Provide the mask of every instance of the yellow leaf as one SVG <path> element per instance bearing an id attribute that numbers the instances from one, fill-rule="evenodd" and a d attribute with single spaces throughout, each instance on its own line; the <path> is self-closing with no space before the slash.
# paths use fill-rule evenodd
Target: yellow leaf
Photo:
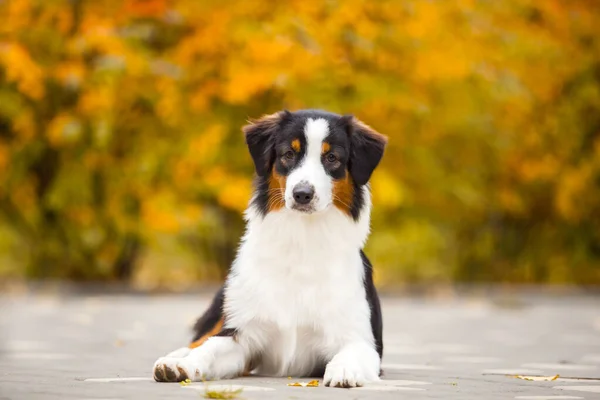
<path id="1" fill-rule="evenodd" d="M 41 99 L 44 95 L 44 72 L 30 56 L 27 49 L 16 43 L 12 43 L 4 44 L 0 43 L 0 62 L 5 66 L 7 81 L 16 82 L 19 90 L 26 95 L 35 99 Z"/>
<path id="2" fill-rule="evenodd" d="M 533 376 L 519 375 L 515 375 L 515 378 L 530 381 L 554 381 L 559 378 L 559 374 L 552 376 Z"/>
<path id="3" fill-rule="evenodd" d="M 287 386 L 298 387 L 318 387 L 319 385 L 319 381 L 317 380 L 311 380 L 313 381 L 305 382 L 298 382 L 288 383 Z"/>

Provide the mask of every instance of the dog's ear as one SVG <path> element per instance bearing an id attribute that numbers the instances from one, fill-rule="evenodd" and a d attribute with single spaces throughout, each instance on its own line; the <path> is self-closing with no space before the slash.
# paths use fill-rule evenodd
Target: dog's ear
<path id="1" fill-rule="evenodd" d="M 350 140 L 350 153 L 348 169 L 353 180 L 359 185 L 363 185 L 368 182 L 374 170 L 379 163 L 383 155 L 385 147 L 387 143 L 387 138 L 351 115 L 345 115 L 340 118 L 339 124 L 345 128 Z"/>
<path id="2" fill-rule="evenodd" d="M 292 115 L 289 111 L 285 110 L 269 115 L 267 115 L 255 120 L 250 120 L 248 125 L 244 126 L 242 129 L 245 135 L 245 140 L 254 163 L 256 172 L 260 176 L 267 176 L 271 170 L 275 156 L 275 135 L 281 127 Z"/>

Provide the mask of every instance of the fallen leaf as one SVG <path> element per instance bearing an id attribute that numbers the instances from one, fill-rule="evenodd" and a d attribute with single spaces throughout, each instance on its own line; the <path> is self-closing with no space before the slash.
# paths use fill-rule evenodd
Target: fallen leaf
<path id="1" fill-rule="evenodd" d="M 222 391 L 214 390 L 209 390 L 207 387 L 205 390 L 204 397 L 208 399 L 220 399 L 229 400 L 238 398 L 238 396 L 243 390 L 244 389 L 230 390 L 220 390 Z"/>
<path id="2" fill-rule="evenodd" d="M 530 381 L 554 381 L 559 378 L 559 374 L 552 376 L 536 376 L 518 375 L 513 376 L 516 378 L 525 380 Z"/>
<path id="3" fill-rule="evenodd" d="M 182 386 L 187 386 L 191 384 L 192 382 L 189 378 L 182 381 L 178 383 Z"/>
<path id="4" fill-rule="evenodd" d="M 319 381 L 317 380 L 313 380 L 309 382 L 300 382 L 288 383 L 287 386 L 300 387 L 318 387 L 319 385 Z"/>

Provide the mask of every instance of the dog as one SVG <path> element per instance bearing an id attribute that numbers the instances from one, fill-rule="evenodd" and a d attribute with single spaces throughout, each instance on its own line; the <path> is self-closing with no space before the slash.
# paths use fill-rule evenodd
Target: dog
<path id="1" fill-rule="evenodd" d="M 159 382 L 192 381 L 232 378 L 253 373 L 270 376 L 322 376 L 325 387 L 356 387 L 380 379 L 380 365 L 383 352 L 382 319 L 379 298 L 373 282 L 372 265 L 363 251 L 370 229 L 371 196 L 368 182 L 383 155 L 388 139 L 351 115 L 340 115 L 319 110 L 301 110 L 296 112 L 282 111 L 249 122 L 243 130 L 256 173 L 253 196 L 245 213 L 246 230 L 226 281 L 203 316 L 195 323 L 193 343 L 156 360 L 153 370 L 154 379 Z"/>

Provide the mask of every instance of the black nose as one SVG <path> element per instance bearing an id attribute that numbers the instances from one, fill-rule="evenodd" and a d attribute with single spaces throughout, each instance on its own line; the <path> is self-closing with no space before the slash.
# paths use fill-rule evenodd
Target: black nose
<path id="1" fill-rule="evenodd" d="M 293 196 L 296 202 L 296 203 L 304 205 L 309 203 L 313 199 L 314 195 L 314 188 L 312 185 L 304 184 L 298 184 L 293 190 Z"/>

